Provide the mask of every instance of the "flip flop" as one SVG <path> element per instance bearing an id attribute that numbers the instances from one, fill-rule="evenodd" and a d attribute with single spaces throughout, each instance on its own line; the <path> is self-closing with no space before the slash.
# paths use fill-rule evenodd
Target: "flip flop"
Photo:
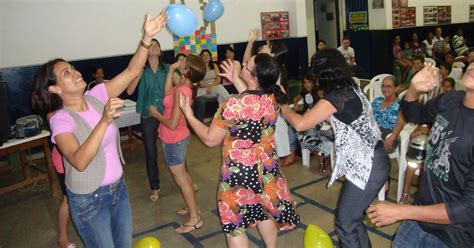
<path id="1" fill-rule="evenodd" d="M 203 222 L 201 218 L 199 218 L 197 222 L 194 224 L 183 224 L 175 230 L 178 234 L 183 234 L 188 233 L 201 228 L 203 227 Z M 184 228 L 188 230 L 182 230 L 183 228 Z M 186 228 L 190 228 L 188 229 Z"/>

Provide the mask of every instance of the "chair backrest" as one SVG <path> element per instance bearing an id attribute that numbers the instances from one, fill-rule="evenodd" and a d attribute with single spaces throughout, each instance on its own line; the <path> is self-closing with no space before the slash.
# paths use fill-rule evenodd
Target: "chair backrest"
<path id="1" fill-rule="evenodd" d="M 431 58 L 425 57 L 425 61 L 426 63 L 430 63 L 434 65 L 436 65 L 436 61 L 435 60 Z"/>
<path id="2" fill-rule="evenodd" d="M 463 73 L 462 68 L 452 68 L 451 73 L 450 72 L 449 77 L 453 78 L 455 80 L 460 80 L 462 76 Z"/>
<path id="3" fill-rule="evenodd" d="M 452 68 L 459 68 L 463 69 L 465 66 L 466 65 L 462 62 L 458 61 L 454 62 L 453 63 Z"/>
<path id="4" fill-rule="evenodd" d="M 356 84 L 360 87 L 361 83 L 359 79 L 356 77 L 352 77 L 352 78 Z"/>
<path id="5" fill-rule="evenodd" d="M 371 79 L 370 83 L 364 87 L 363 91 L 367 96 L 370 102 L 374 100 L 377 97 L 383 96 L 381 89 L 382 81 L 388 76 L 394 76 L 390 74 L 379 74 Z"/>
<path id="6" fill-rule="evenodd" d="M 457 91 L 461 90 L 466 91 L 466 89 L 464 85 L 462 84 L 461 80 L 455 80 L 455 90 Z"/>
<path id="7" fill-rule="evenodd" d="M 404 99 L 403 98 L 406 94 L 408 90 L 403 90 L 403 91 L 399 93 L 398 98 L 400 100 Z"/>

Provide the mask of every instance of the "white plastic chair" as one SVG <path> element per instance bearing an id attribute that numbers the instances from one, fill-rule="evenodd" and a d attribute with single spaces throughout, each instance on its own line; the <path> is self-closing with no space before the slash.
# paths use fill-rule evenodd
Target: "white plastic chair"
<path id="1" fill-rule="evenodd" d="M 361 83 L 359 79 L 356 77 L 352 77 L 352 78 L 356 84 L 360 87 Z"/>
<path id="2" fill-rule="evenodd" d="M 465 66 L 466 65 L 462 62 L 458 61 L 454 62 L 453 63 L 452 68 L 459 68 L 463 69 Z"/>
<path id="3" fill-rule="evenodd" d="M 301 149 L 302 157 L 302 162 L 303 166 L 308 167 L 309 167 L 310 163 L 310 156 L 311 152 L 309 149 L 303 148 Z M 335 158 L 335 149 L 333 145 L 330 154 L 331 164 L 331 168 L 334 168 Z M 330 124 L 326 122 L 324 122 L 322 127 L 321 128 L 322 130 L 326 130 L 330 128 L 332 128 Z"/>
<path id="4" fill-rule="evenodd" d="M 363 92 L 368 96 L 368 100 L 371 102 L 377 97 L 383 96 L 381 89 L 381 85 L 383 80 L 388 76 L 394 76 L 390 74 L 379 74 L 371 79 L 370 83 L 364 87 Z"/>
<path id="5" fill-rule="evenodd" d="M 401 101 L 406 94 L 408 90 L 403 90 L 403 91 L 399 93 L 398 98 L 400 101 Z"/>
<path id="6" fill-rule="evenodd" d="M 393 152 L 389 153 L 389 158 L 392 159 L 396 159 L 397 163 L 400 169 L 400 144 Z M 385 201 L 385 191 L 386 191 L 384 186 L 383 185 L 380 191 L 379 190 L 378 199 L 380 201 Z M 392 135 L 393 134 L 388 134 L 390 135 L 387 135 L 386 139 Z"/>
<path id="7" fill-rule="evenodd" d="M 435 60 L 431 58 L 425 57 L 424 59 L 426 63 L 430 63 L 436 66 L 436 61 Z"/>
<path id="8" fill-rule="evenodd" d="M 460 91 L 461 90 L 466 91 L 466 89 L 464 85 L 462 84 L 461 80 L 455 80 L 455 89 L 456 91 Z"/>
<path id="9" fill-rule="evenodd" d="M 454 79 L 455 80 L 460 80 L 462 76 L 463 73 L 462 68 L 452 68 L 451 72 L 448 77 L 450 77 Z"/>

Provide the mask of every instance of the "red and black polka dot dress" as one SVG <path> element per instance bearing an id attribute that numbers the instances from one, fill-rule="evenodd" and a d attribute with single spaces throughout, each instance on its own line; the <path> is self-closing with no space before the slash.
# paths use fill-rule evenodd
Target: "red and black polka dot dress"
<path id="1" fill-rule="evenodd" d="M 273 136 L 277 117 L 277 106 L 274 98 L 259 91 L 247 91 L 237 96 L 232 96 L 226 101 L 222 102 L 213 119 L 213 123 L 229 131 L 223 143 L 223 160 L 221 168 L 218 195 L 218 207 L 223 230 L 226 234 L 239 235 L 263 220 L 272 219 L 280 230 L 291 230 L 300 220 L 299 215 L 296 214 L 293 200 L 287 187 L 287 182 L 280 169 Z"/>

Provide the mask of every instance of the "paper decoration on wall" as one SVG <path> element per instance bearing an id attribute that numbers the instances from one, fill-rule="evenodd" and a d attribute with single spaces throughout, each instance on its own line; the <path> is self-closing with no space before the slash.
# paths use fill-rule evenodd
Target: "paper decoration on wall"
<path id="1" fill-rule="evenodd" d="M 173 35 L 173 39 L 174 49 L 175 55 L 179 53 L 190 54 L 199 54 L 203 49 L 207 49 L 211 52 L 213 60 L 217 62 L 217 40 L 216 33 L 211 30 L 208 34 L 205 29 L 200 29 L 195 31 L 193 35 L 185 37 Z"/>
<path id="2" fill-rule="evenodd" d="M 470 22 L 474 22 L 474 5 L 470 5 L 469 11 L 470 21 Z"/>
<path id="3" fill-rule="evenodd" d="M 361 30 L 368 30 L 368 15 L 367 11 L 358 11 L 354 12 L 349 12 L 348 16 L 349 18 L 349 28 L 354 31 Z"/>
<path id="4" fill-rule="evenodd" d="M 392 0 L 392 8 L 395 8 L 408 7 L 408 0 Z"/>
<path id="5" fill-rule="evenodd" d="M 449 24 L 451 23 L 451 6 L 424 6 L 423 13 L 424 26 L 425 25 Z"/>
<path id="6" fill-rule="evenodd" d="M 261 19 L 262 39 L 270 39 L 287 38 L 290 36 L 289 23 L 289 12 L 285 11 L 280 12 L 261 12 Z"/>
<path id="7" fill-rule="evenodd" d="M 399 8 L 396 8 L 392 9 L 393 28 L 407 27 L 411 27 L 416 26 L 416 7 L 403 7 Z"/>

